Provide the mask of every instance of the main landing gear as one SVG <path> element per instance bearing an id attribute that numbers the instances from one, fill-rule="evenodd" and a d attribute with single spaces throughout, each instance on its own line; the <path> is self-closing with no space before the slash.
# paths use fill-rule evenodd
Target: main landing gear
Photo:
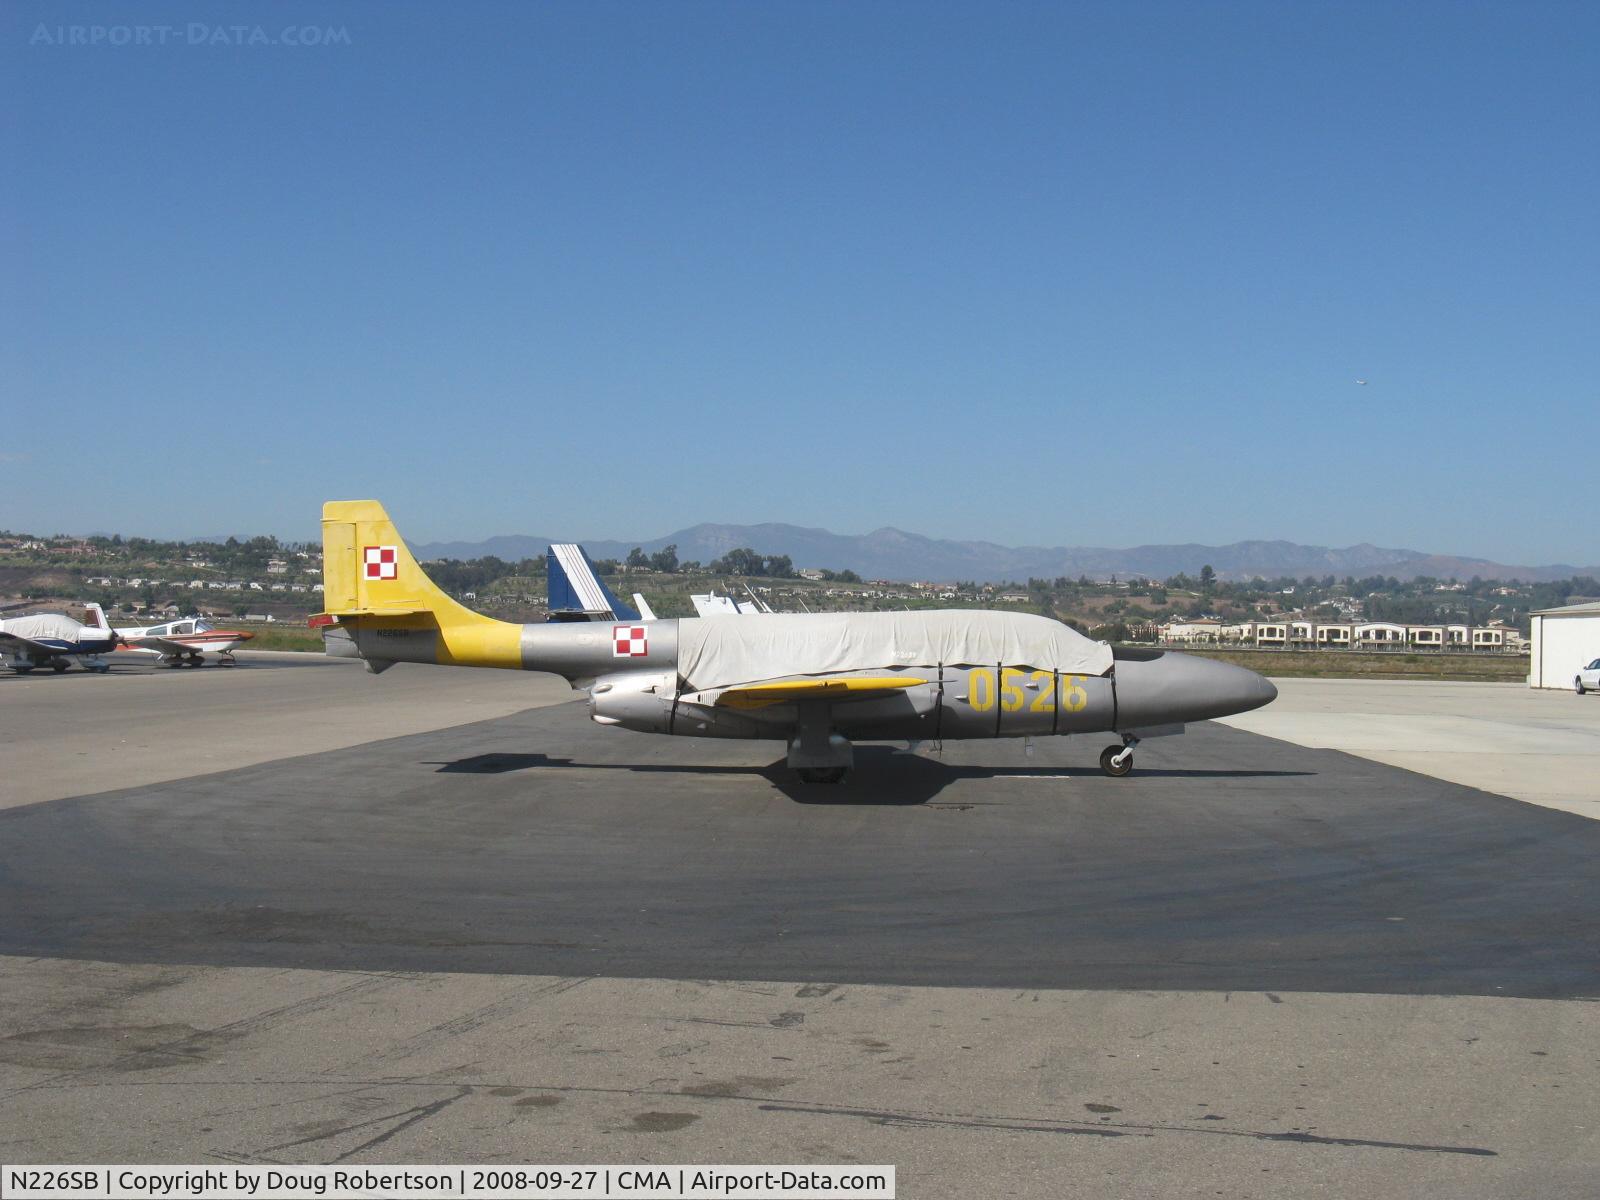
<path id="1" fill-rule="evenodd" d="M 825 704 L 803 703 L 798 706 L 799 718 L 795 734 L 788 745 L 787 765 L 796 771 L 800 781 L 810 784 L 838 784 L 844 780 L 853 763 L 853 748 L 848 740 L 832 731 L 828 708 Z"/>
<path id="2" fill-rule="evenodd" d="M 848 768 L 840 767 L 832 768 L 797 768 L 797 775 L 801 782 L 809 784 L 837 784 L 843 782 L 848 772 Z"/>
<path id="3" fill-rule="evenodd" d="M 1123 777 L 1129 774 L 1133 767 L 1133 751 L 1139 740 L 1128 735 L 1121 746 L 1111 745 L 1102 750 L 1099 761 L 1102 769 L 1109 777 Z"/>

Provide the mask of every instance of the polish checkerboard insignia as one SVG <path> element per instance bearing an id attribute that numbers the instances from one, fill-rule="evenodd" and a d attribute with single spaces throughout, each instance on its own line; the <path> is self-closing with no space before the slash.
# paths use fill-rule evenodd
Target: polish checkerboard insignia
<path id="1" fill-rule="evenodd" d="M 364 567 L 364 575 L 367 580 L 391 580 L 397 578 L 397 546 L 366 546 L 363 551 Z"/>
<path id="2" fill-rule="evenodd" d="M 643 657 L 648 655 L 648 643 L 647 632 L 644 626 L 636 625 L 618 625 L 613 627 L 613 657 Z"/>

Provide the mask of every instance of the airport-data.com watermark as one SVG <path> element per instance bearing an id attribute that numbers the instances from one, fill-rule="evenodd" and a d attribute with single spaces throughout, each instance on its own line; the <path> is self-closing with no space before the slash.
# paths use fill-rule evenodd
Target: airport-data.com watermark
<path id="1" fill-rule="evenodd" d="M 353 45 L 347 28 L 315 25 L 291 25 L 273 28 L 256 25 L 227 25 L 198 22 L 172 25 L 63 25 L 37 24 L 29 38 L 29 46 L 46 47 L 316 47 Z"/>

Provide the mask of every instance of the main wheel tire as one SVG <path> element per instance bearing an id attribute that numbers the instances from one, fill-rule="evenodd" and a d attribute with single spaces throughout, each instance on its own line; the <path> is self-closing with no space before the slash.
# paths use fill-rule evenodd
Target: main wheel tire
<path id="1" fill-rule="evenodd" d="M 1122 777 L 1128 775 L 1133 767 L 1133 756 L 1131 751 L 1127 752 L 1119 765 L 1114 761 L 1118 755 L 1124 754 L 1124 746 L 1113 745 L 1103 749 L 1100 755 L 1100 765 L 1105 774 L 1112 777 Z"/>
<path id="2" fill-rule="evenodd" d="M 797 773 L 802 782 L 810 784 L 838 784 L 844 780 L 848 768 L 840 767 L 834 768 L 798 768 Z"/>
<path id="3" fill-rule="evenodd" d="M 69 665 L 66 661 L 56 660 L 49 664 L 50 668 L 58 674 L 66 671 Z"/>
<path id="4" fill-rule="evenodd" d="M 1581 695 L 1586 694 L 1586 688 L 1581 677 L 1575 677 L 1574 684 L 1576 694 Z"/>
<path id="5" fill-rule="evenodd" d="M 35 669 L 35 665 L 16 665 L 13 669 L 19 674 L 26 674 L 30 673 Z"/>

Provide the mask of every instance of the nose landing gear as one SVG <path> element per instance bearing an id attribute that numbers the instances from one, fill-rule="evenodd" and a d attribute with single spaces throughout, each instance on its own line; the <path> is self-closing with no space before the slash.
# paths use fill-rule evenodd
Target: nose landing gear
<path id="1" fill-rule="evenodd" d="M 1126 735 L 1121 746 L 1109 746 L 1102 750 L 1099 761 L 1102 769 L 1109 777 L 1122 777 L 1128 775 L 1133 767 L 1133 751 L 1140 739 Z"/>

